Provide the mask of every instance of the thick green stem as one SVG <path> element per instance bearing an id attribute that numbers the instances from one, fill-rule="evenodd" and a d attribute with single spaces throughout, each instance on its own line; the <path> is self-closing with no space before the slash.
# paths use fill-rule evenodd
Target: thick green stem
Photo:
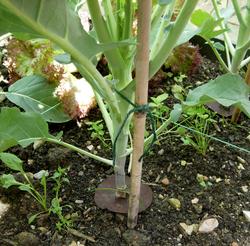
<path id="1" fill-rule="evenodd" d="M 100 157 L 89 152 L 81 149 L 77 147 L 67 143 L 63 142 L 63 141 L 51 138 L 46 138 L 45 140 L 49 142 L 55 143 L 67 148 L 74 151 L 78 152 L 80 154 L 85 155 L 95 160 L 99 161 L 108 165 L 112 166 L 113 163 L 112 160 L 107 159 L 102 157 Z"/>
<path id="2" fill-rule="evenodd" d="M 175 22 L 163 44 L 154 57 L 150 62 L 150 72 L 149 76 L 150 78 L 158 71 L 169 55 L 175 46 L 177 41 L 189 20 L 190 17 L 198 2 L 198 0 L 192 0 L 188 1 L 185 1 L 185 3 Z"/>
<path id="3" fill-rule="evenodd" d="M 216 57 L 225 71 L 228 72 L 230 72 L 230 70 L 226 64 L 225 63 L 220 54 L 214 46 L 212 42 L 208 39 L 205 39 L 206 41 L 213 51 Z"/>
<path id="4" fill-rule="evenodd" d="M 104 10 L 107 24 L 107 27 L 113 40 L 118 41 L 117 32 L 117 24 L 115 18 L 113 14 L 113 10 L 112 5 L 110 0 L 104 0 L 103 3 Z"/>
<path id="5" fill-rule="evenodd" d="M 227 32 L 225 32 L 223 33 L 224 39 L 227 45 L 226 46 L 227 49 L 227 46 L 232 56 L 234 55 L 235 50 L 233 45 Z M 221 16 L 217 2 L 217 0 L 212 0 L 212 2 L 217 18 L 219 19 L 223 18 Z M 227 28 L 224 22 L 222 21 L 220 24 L 221 29 L 227 29 Z"/>
<path id="6" fill-rule="evenodd" d="M 112 40 L 105 21 L 102 15 L 99 4 L 98 0 L 87 0 L 89 10 L 93 24 L 99 40 L 102 43 L 110 43 L 116 40 Z M 124 60 L 123 59 L 118 48 L 117 48 L 104 52 L 104 53 L 110 65 L 113 74 L 119 73 L 119 71 L 123 69 L 125 66 Z M 111 28 L 113 27 L 108 27 Z"/>
<path id="7" fill-rule="evenodd" d="M 103 101 L 103 100 L 99 94 L 95 92 L 95 97 L 98 104 L 100 110 L 102 114 L 104 120 L 108 129 L 108 130 L 111 140 L 113 140 L 113 126 L 112 121 L 110 115 L 107 110 L 106 106 Z"/>
<path id="8" fill-rule="evenodd" d="M 237 73 L 239 70 L 241 66 L 241 63 L 243 60 L 250 45 L 250 26 L 245 27 L 245 25 L 244 24 L 240 24 L 238 38 L 236 46 L 235 55 L 233 56 L 231 68 L 231 72 L 233 73 Z M 250 11 L 247 12 L 246 20 L 250 23 Z"/>
<path id="9" fill-rule="evenodd" d="M 126 178 L 125 168 L 126 158 L 126 152 L 128 141 L 128 134 L 121 133 L 118 139 L 116 149 L 116 154 L 115 165 L 114 170 L 115 174 L 116 190 L 117 188 L 116 196 L 125 198 L 126 197 L 126 193 L 125 191 L 127 187 L 125 178 Z"/>
<path id="10" fill-rule="evenodd" d="M 239 5 L 238 0 L 232 0 L 232 2 L 235 12 L 236 15 L 240 24 L 240 25 L 244 25 L 246 28 L 247 24 L 245 22 L 241 13 L 241 10 Z"/>
<path id="11" fill-rule="evenodd" d="M 132 31 L 133 17 L 133 4 L 131 0 L 125 0 L 124 8 L 125 16 L 125 20 L 124 24 L 123 31 L 122 39 L 128 39 L 130 38 L 132 34 L 131 29 Z"/>

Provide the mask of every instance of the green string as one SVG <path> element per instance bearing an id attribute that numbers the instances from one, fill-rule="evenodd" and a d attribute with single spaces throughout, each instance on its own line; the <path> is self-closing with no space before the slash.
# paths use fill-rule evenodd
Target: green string
<path id="1" fill-rule="evenodd" d="M 149 152 L 153 145 L 157 139 L 155 122 L 153 114 L 151 112 L 151 106 L 150 108 L 149 104 L 139 105 L 132 102 L 125 96 L 121 93 L 118 90 L 114 89 L 117 94 L 124 100 L 128 103 L 134 107 L 127 113 L 127 114 L 121 125 L 117 134 L 114 140 L 114 142 L 112 148 L 113 166 L 115 166 L 116 154 L 116 147 L 117 141 L 129 117 L 132 113 L 146 113 L 149 117 L 152 130 L 153 138 L 151 142 L 147 148 L 145 149 L 143 153 L 139 159 L 139 163 L 142 159 L 142 158 L 146 156 Z"/>

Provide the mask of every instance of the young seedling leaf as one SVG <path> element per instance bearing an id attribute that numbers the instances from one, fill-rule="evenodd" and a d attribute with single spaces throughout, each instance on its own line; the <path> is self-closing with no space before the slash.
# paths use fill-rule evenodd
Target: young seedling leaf
<path id="1" fill-rule="evenodd" d="M 40 213 L 41 215 L 40 211 L 39 213 L 33 215 L 28 218 L 28 223 L 31 224 L 33 223 L 38 216 Z"/>
<path id="2" fill-rule="evenodd" d="M 17 187 L 22 191 L 25 191 L 31 194 L 32 194 L 32 191 L 30 190 L 32 190 L 30 186 L 31 185 L 26 184 L 22 184 Z"/>
<path id="3" fill-rule="evenodd" d="M 250 88 L 245 82 L 239 75 L 231 74 L 228 73 L 218 77 L 214 80 L 210 80 L 208 83 L 196 88 L 188 93 L 186 100 L 183 104 L 189 106 L 194 106 L 211 102 L 216 101 L 222 105 L 226 107 L 235 106 L 239 108 L 250 118 L 250 103 L 249 98 Z"/>
<path id="4" fill-rule="evenodd" d="M 21 183 L 15 180 L 14 176 L 10 174 L 4 174 L 0 176 L 0 185 L 4 188 L 8 189 L 10 187 L 15 185 L 16 186 L 20 185 Z"/>
<path id="5" fill-rule="evenodd" d="M 53 94 L 55 90 L 55 84 L 49 82 L 43 77 L 37 75 L 28 76 L 23 78 L 19 80 L 9 87 L 7 95 L 8 99 L 17 105 L 21 107 L 26 111 L 31 112 L 36 112 L 40 114 L 46 121 L 59 123 L 69 121 L 70 117 L 64 113 L 62 105 L 60 102 Z"/>
<path id="6" fill-rule="evenodd" d="M 16 171 L 22 172 L 23 170 L 22 164 L 22 160 L 17 157 L 16 155 L 9 153 L 0 153 L 0 158 L 5 165 L 9 168 Z"/>
<path id="7" fill-rule="evenodd" d="M 9 135 L 1 132 L 0 135 L 0 152 L 1 152 L 13 146 L 18 145 L 18 142 L 13 138 Z"/>

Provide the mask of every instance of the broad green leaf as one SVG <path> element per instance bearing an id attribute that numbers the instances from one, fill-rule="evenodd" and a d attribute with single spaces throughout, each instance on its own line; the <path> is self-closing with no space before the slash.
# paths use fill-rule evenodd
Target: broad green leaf
<path id="1" fill-rule="evenodd" d="M 197 34 L 205 38 L 206 39 L 210 39 L 215 37 L 221 34 L 227 30 L 225 29 L 217 29 L 222 21 L 223 21 L 223 18 L 217 20 L 211 15 L 207 12 L 203 10 L 199 9 L 198 9 L 192 14 L 191 18 L 191 22 L 198 27 L 199 27 L 199 31 Z"/>
<path id="2" fill-rule="evenodd" d="M 9 153 L 0 153 L 0 158 L 5 165 L 9 168 L 16 171 L 22 172 L 23 170 L 22 164 L 22 160 L 17 157 L 16 155 Z"/>
<path id="3" fill-rule="evenodd" d="M 101 51 L 101 48 L 93 38 L 85 32 L 81 24 L 80 19 L 74 11 L 69 6 L 68 2 L 65 0 L 22 0 L 1 0 L 0 5 L 0 32 L 28 33 L 34 37 L 45 37 L 61 45 L 63 49 L 71 47 L 75 51 L 79 51 L 86 57 L 90 58 Z"/>
<path id="4" fill-rule="evenodd" d="M 1 132 L 0 135 L 0 152 L 1 152 L 9 148 L 18 144 L 18 142 L 13 138 L 7 134 Z"/>
<path id="5" fill-rule="evenodd" d="M 5 175 L 7 174 L 4 174 L 0 176 L 0 186 L 2 186 L 2 187 L 7 189 L 12 186 L 16 185 L 16 186 L 21 184 L 20 182 L 16 181 L 13 175 L 9 174 Z"/>
<path id="6" fill-rule="evenodd" d="M 17 142 L 24 147 L 27 146 L 33 142 L 38 139 L 45 138 L 54 138 L 54 136 L 50 135 L 48 131 L 48 125 L 44 119 L 38 114 L 30 112 L 20 112 L 20 110 L 16 108 L 2 108 L 0 114 L 0 134 L 4 134 L 6 140 L 7 142 L 8 138 L 16 141 L 10 142 L 7 146 L 4 141 L 3 144 L 0 140 L 1 146 L 0 144 L 0 149 L 3 151 L 9 147 L 16 145 Z"/>
<path id="7" fill-rule="evenodd" d="M 183 105 L 192 106 L 201 104 L 205 104 L 210 102 L 215 101 L 226 107 L 232 106 L 233 105 L 239 108 L 250 118 L 250 103 L 249 98 L 250 88 L 245 82 L 239 75 L 229 74 L 229 73 L 218 77 L 214 80 L 211 80 L 207 83 L 189 92 L 186 99 Z"/>
<path id="8" fill-rule="evenodd" d="M 59 123 L 69 121 L 70 117 L 64 113 L 62 105 L 59 101 L 53 94 L 55 90 L 55 86 L 53 83 L 49 83 L 46 79 L 40 76 L 36 75 L 31 75 L 33 76 L 28 76 L 23 78 L 19 80 L 9 87 L 7 95 L 8 99 L 17 105 L 21 107 L 26 111 L 31 112 L 36 112 L 40 114 L 46 121 Z"/>

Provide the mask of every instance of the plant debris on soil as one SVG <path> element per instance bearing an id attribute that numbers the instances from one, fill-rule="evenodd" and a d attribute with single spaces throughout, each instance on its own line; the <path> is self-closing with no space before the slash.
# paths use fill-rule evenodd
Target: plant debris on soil
<path id="1" fill-rule="evenodd" d="M 35 173 L 43 169 L 53 173 L 59 165 L 63 167 L 69 167 L 68 176 L 70 183 L 63 186 L 61 194 L 62 204 L 71 206 L 64 209 L 64 214 L 75 218 L 72 230 L 57 232 L 55 226 L 56 219 L 53 215 L 40 217 L 32 225 L 28 225 L 28 217 L 40 211 L 40 207 L 29 195 L 16 189 L 0 189 L 0 201 L 10 205 L 7 211 L 0 219 L 0 245 L 72 245 L 166 245 L 203 246 L 210 245 L 245 246 L 250 245 L 250 224 L 246 219 L 242 211 L 250 211 L 250 171 L 249 154 L 227 146 L 222 143 L 211 140 L 206 155 L 201 155 L 193 147 L 184 145 L 178 136 L 169 134 L 157 144 L 153 148 L 149 156 L 144 158 L 143 169 L 143 182 L 148 184 L 153 191 L 153 204 L 139 215 L 136 231 L 128 230 L 126 223 L 126 215 L 113 213 L 99 208 L 94 204 L 94 192 L 100 182 L 112 174 L 113 169 L 89 158 L 63 148 L 47 143 L 35 149 L 31 146 L 25 149 L 18 147 L 14 147 L 9 151 L 19 156 L 24 162 L 25 171 Z M 63 140 L 85 149 L 90 145 L 94 146 L 92 151 L 104 157 L 111 158 L 111 148 L 105 147 L 97 140 L 90 139 L 91 133 L 87 130 L 88 126 L 83 123 L 81 127 L 74 121 L 62 124 L 49 124 L 50 131 L 53 135 L 63 130 Z M 209 134 L 230 143 L 249 150 L 250 120 L 242 114 L 238 125 L 231 124 L 229 119 L 216 116 L 217 127 L 211 127 Z M 215 77 L 221 73 L 217 63 L 213 63 L 204 58 L 202 65 L 197 73 L 182 82 L 182 86 L 188 89 Z M 150 96 L 165 92 L 171 95 L 171 86 L 176 82 L 171 78 L 164 78 L 160 76 L 161 80 L 150 83 Z M 93 109 L 88 117 L 92 121 L 98 120 L 102 117 L 98 109 Z M 202 175 L 207 186 L 201 186 L 197 179 L 197 175 Z M 175 99 L 170 96 L 165 103 L 171 107 Z M 0 164 L 0 175 L 10 171 Z M 14 106 L 5 99 L 0 106 Z M 210 225 L 212 228 L 203 228 Z"/>

